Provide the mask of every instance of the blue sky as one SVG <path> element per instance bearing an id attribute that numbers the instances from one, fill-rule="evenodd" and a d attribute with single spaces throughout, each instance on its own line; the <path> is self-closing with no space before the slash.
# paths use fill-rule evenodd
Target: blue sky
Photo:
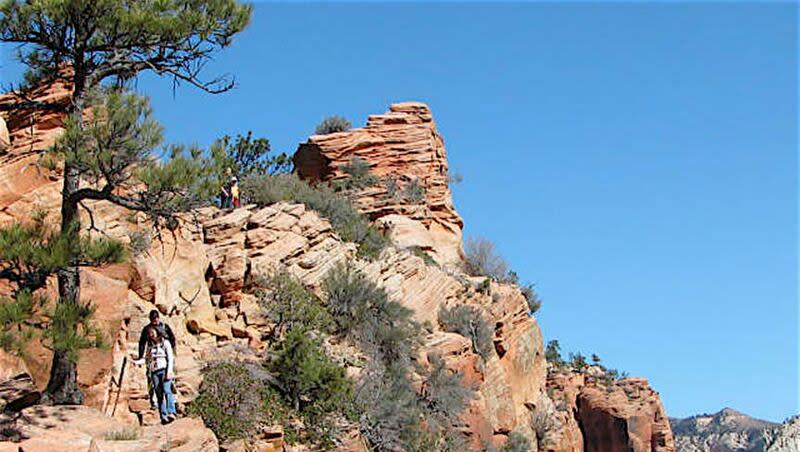
<path id="1" fill-rule="evenodd" d="M 797 120 L 797 6 L 791 3 L 511 3 L 304 4 L 260 3 L 250 28 L 210 66 L 210 73 L 229 72 L 237 75 L 238 89 L 216 97 L 183 86 L 173 95 L 170 82 L 144 76 L 137 89 L 150 95 L 171 141 L 208 144 L 216 137 L 250 130 L 271 140 L 274 150 L 292 152 L 327 114 L 345 115 L 357 126 L 395 101 L 418 100 L 429 103 L 446 142 L 452 169 L 465 177 L 453 195 L 466 224 L 466 234 L 490 237 L 522 278 L 535 283 L 545 303 L 538 317 L 546 340 L 557 338 L 565 349 L 599 354 L 609 366 L 647 377 L 661 395 L 670 415 L 678 417 L 730 407 L 773 421 L 798 413 Z M 13 78 L 14 68 L 4 64 L 5 76 Z"/>

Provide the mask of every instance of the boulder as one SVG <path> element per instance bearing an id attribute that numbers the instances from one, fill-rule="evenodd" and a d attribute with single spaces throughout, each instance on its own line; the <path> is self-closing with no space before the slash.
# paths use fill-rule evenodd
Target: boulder
<path id="1" fill-rule="evenodd" d="M 232 336 L 230 325 L 224 325 L 216 320 L 214 307 L 209 304 L 199 304 L 192 306 L 186 316 L 186 326 L 190 332 L 196 334 L 205 333 L 209 333 L 217 337 L 230 339 Z"/>

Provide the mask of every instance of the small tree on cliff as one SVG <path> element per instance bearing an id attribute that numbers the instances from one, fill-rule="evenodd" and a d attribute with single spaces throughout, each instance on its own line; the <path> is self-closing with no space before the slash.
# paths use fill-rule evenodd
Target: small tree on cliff
<path id="1" fill-rule="evenodd" d="M 268 139 L 262 137 L 254 138 L 251 130 L 245 135 L 238 134 L 235 139 L 227 135 L 215 141 L 211 148 L 211 153 L 218 175 L 226 176 L 225 172 L 229 170 L 241 179 L 253 175 L 289 173 L 291 169 L 291 158 L 285 153 L 271 155 L 271 146 Z"/>
<path id="2" fill-rule="evenodd" d="M 0 297 L 0 349 L 24 356 L 27 343 L 37 332 L 30 324 L 44 324 L 42 338 L 52 349 L 64 353 L 74 363 L 77 359 L 77 353 L 80 349 L 104 346 L 102 334 L 89 321 L 95 309 L 89 303 L 60 303 L 50 306 L 47 297 L 40 292 L 45 286 L 49 276 L 68 266 L 94 266 L 121 262 L 125 257 L 125 249 L 120 242 L 105 237 L 94 240 L 85 235 L 76 242 L 68 241 L 68 235 L 59 233 L 46 225 L 44 213 L 35 212 L 31 222 L 26 224 L 16 224 L 0 229 L 0 276 L 13 284 L 14 288 L 10 296 Z"/>
<path id="3" fill-rule="evenodd" d="M 108 116 L 92 125 L 86 122 L 85 110 L 91 97 L 104 85 L 123 86 L 144 70 L 171 77 L 175 85 L 186 83 L 211 93 L 223 92 L 233 87 L 233 81 L 224 77 L 205 81 L 200 78 L 201 70 L 215 52 L 229 45 L 233 36 L 245 28 L 250 19 L 251 7 L 239 4 L 236 0 L 19 0 L 3 0 L 0 4 L 0 42 L 20 44 L 19 60 L 29 68 L 26 78 L 32 85 L 65 81 L 72 90 L 68 107 L 44 101 L 33 103 L 20 91 L 15 108 L 31 107 L 63 111 L 69 115 L 67 130 L 55 149 L 64 162 L 60 232 L 70 243 L 79 241 L 80 222 L 79 209 L 88 200 L 105 200 L 133 210 L 147 211 L 156 217 L 175 211 L 179 206 L 174 200 L 182 195 L 196 164 L 190 156 L 181 158 L 181 149 L 173 150 L 176 164 L 157 165 L 148 152 L 161 138 L 146 119 L 149 110 L 145 102 L 131 96 L 112 94 L 104 102 Z M 82 402 L 82 395 L 77 385 L 75 364 L 63 351 L 55 350 L 45 397 L 54 404 L 76 404 Z M 80 299 L 80 268 L 70 260 L 70 265 L 57 270 L 59 304 L 76 305 Z M 145 168 L 137 173 L 145 187 L 132 184 L 133 169 L 143 164 Z M 115 119 L 129 129 L 112 127 Z"/>
<path id="4" fill-rule="evenodd" d="M 564 361 L 561 355 L 561 350 L 560 345 L 558 340 L 552 340 L 547 343 L 545 351 L 545 357 L 546 361 L 554 366 L 554 367 L 559 368 L 564 365 Z"/>

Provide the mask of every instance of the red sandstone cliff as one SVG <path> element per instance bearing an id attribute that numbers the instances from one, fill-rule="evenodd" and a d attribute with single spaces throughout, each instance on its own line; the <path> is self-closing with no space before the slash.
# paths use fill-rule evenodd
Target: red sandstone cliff
<path id="1" fill-rule="evenodd" d="M 554 404 L 549 412 L 548 431 L 544 436 L 543 447 L 539 450 L 555 452 L 594 452 L 617 451 L 648 452 L 675 452 L 675 445 L 669 421 L 658 394 L 649 385 L 646 379 L 638 378 L 627 378 L 610 383 L 597 381 L 590 375 L 568 371 L 551 371 L 547 379 L 547 392 Z"/>
<path id="2" fill-rule="evenodd" d="M 389 113 L 370 117 L 366 128 L 310 138 L 295 158 L 300 176 L 324 183 L 344 176 L 338 167 L 358 155 L 369 162 L 376 176 L 396 175 L 401 186 L 417 179 L 425 188 L 425 202 L 415 205 L 385 195 L 383 185 L 364 190 L 356 195 L 357 204 L 376 221 L 393 222 L 395 243 L 374 262 L 357 260 L 354 245 L 340 240 L 328 222 L 302 205 L 285 204 L 223 212 L 211 207 L 198 212 L 199 223 L 187 222 L 127 265 L 84 271 L 82 296 L 98 307 L 97 322 L 114 342 L 112 350 L 83 351 L 79 367 L 79 381 L 87 394 L 87 405 L 110 414 L 117 392 L 110 380 L 119 373 L 124 356 L 133 352 L 148 310 L 159 309 L 178 337 L 180 353 L 177 362 L 179 401 L 188 403 L 196 394 L 202 378 L 200 370 L 204 362 L 248 350 L 256 356 L 265 350 L 260 338 L 268 323 L 254 299 L 243 290 L 247 275 L 283 266 L 316 292 L 325 273 L 337 263 L 350 259 L 374 281 L 386 288 L 392 298 L 413 310 L 419 322 L 432 322 L 420 360 L 437 351 L 450 368 L 463 371 L 466 381 L 476 386 L 478 394 L 463 417 L 462 429 L 476 449 L 485 444 L 501 445 L 512 430 L 533 438 L 538 450 L 566 451 L 671 451 L 671 434 L 657 395 L 642 382 L 621 383 L 613 398 L 593 390 L 578 377 L 566 382 L 547 380 L 541 333 L 537 321 L 528 315 L 526 303 L 518 287 L 492 283 L 490 295 L 476 290 L 480 282 L 452 269 L 429 265 L 405 248 L 414 244 L 432 252 L 441 263 L 461 260 L 461 220 L 453 206 L 447 183 L 447 163 L 443 143 L 427 107 L 417 103 L 394 104 Z M 34 208 L 44 208 L 57 217 L 60 185 L 58 174 L 39 167 L 36 160 L 61 130 L 61 116 L 28 111 L 4 116 L 0 124 L 0 223 L 26 219 Z M 440 330 L 436 317 L 441 305 L 470 304 L 482 310 L 494 327 L 495 352 L 485 361 L 473 352 L 468 338 Z M 115 413 L 116 422 L 148 426 L 157 420 L 148 407 L 144 373 L 128 370 Z M 96 225 L 112 236 L 126 241 L 128 233 L 149 228 L 145 220 L 106 203 L 94 203 Z M 24 364 L 0 352 L 0 362 L 21 371 L 27 368 L 40 388 L 47 382 L 49 351 L 34 343 Z M 98 429 L 81 429 L 66 423 L 57 428 L 69 431 L 77 446 L 64 450 L 86 450 L 85 444 L 98 444 Z M 210 442 L 203 427 L 193 424 L 188 442 L 215 451 L 216 441 Z M 537 445 L 534 418 L 541 413 L 551 428 Z M 50 446 L 59 442 L 33 424 L 27 427 Z M 95 412 L 81 413 L 87 424 L 102 423 L 103 416 Z M 63 87 L 40 91 L 41 95 L 63 99 Z M 552 408 L 562 401 L 569 408 L 563 412 Z M 278 448 L 281 442 L 262 443 L 262 447 Z M 9 142 L 5 144 L 2 129 L 7 123 Z M 546 390 L 560 384 L 560 393 Z M 349 448 L 359 449 L 357 440 Z"/>
<path id="3" fill-rule="evenodd" d="M 359 208 L 373 220 L 381 222 L 391 229 L 393 239 L 399 247 L 417 246 L 429 252 L 440 263 L 458 263 L 462 257 L 461 235 L 463 221 L 454 208 L 448 182 L 448 162 L 443 140 L 437 129 L 431 112 L 427 105 L 415 101 L 392 104 L 389 111 L 383 114 L 370 116 L 365 127 L 331 134 L 310 136 L 308 142 L 300 145 L 293 159 L 297 173 L 301 178 L 315 182 L 329 182 L 343 179 L 348 176 L 341 168 L 357 157 L 369 163 L 371 173 L 382 179 L 380 183 L 360 191 L 354 198 Z M 420 203 L 411 202 L 395 194 L 416 181 L 424 190 L 424 200 Z"/>

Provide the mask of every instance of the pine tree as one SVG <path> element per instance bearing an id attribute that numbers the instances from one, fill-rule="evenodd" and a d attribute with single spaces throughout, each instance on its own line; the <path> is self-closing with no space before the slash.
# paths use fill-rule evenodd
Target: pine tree
<path id="1" fill-rule="evenodd" d="M 251 130 L 245 135 L 238 134 L 235 139 L 227 135 L 216 141 L 211 148 L 211 152 L 214 162 L 217 166 L 216 170 L 219 175 L 224 175 L 227 170 L 242 179 L 252 175 L 277 174 L 290 172 L 292 164 L 291 159 L 286 153 L 271 155 L 271 146 L 268 139 L 262 137 L 254 138 Z"/>
<path id="2" fill-rule="evenodd" d="M 560 345 L 558 340 L 552 340 L 547 343 L 545 353 L 545 358 L 547 362 L 553 364 L 557 368 L 562 367 L 564 363 L 561 354 Z"/>
<path id="3" fill-rule="evenodd" d="M 570 353 L 570 364 L 575 371 L 581 373 L 589 366 L 584 355 L 580 353 Z"/>
<path id="4" fill-rule="evenodd" d="M 90 321 L 95 309 L 88 303 L 57 303 L 53 306 L 41 292 L 45 285 L 48 277 L 69 266 L 87 267 L 121 262 L 125 259 L 126 251 L 120 242 L 106 238 L 92 239 L 85 235 L 80 236 L 77 242 L 68 241 L 67 235 L 54 231 L 45 224 L 45 214 L 36 212 L 30 223 L 24 224 L 17 223 L 0 230 L 0 276 L 11 282 L 14 288 L 10 296 L 0 297 L 0 348 L 24 357 L 26 344 L 32 339 L 37 331 L 31 324 L 45 324 L 41 336 L 53 350 L 64 354 L 73 363 L 77 361 L 77 352 L 82 349 L 105 346 L 102 334 Z"/>
<path id="5" fill-rule="evenodd" d="M 148 71 L 171 78 L 175 85 L 186 83 L 211 93 L 223 92 L 233 87 L 233 81 L 225 77 L 204 80 L 200 78 L 202 69 L 214 53 L 230 44 L 233 36 L 245 28 L 252 9 L 233 0 L 4 0 L 0 4 L 0 42 L 20 44 L 19 60 L 28 68 L 26 79 L 30 86 L 64 81 L 71 89 L 69 105 L 30 101 L 22 88 L 16 92 L 18 101 L 10 108 L 35 108 L 62 111 L 68 115 L 67 130 L 53 150 L 64 161 L 60 233 L 69 243 L 79 242 L 80 223 L 79 210 L 86 200 L 105 200 L 130 209 L 148 212 L 156 218 L 168 217 L 186 203 L 187 184 L 195 188 L 193 157 L 198 156 L 198 150 L 185 155 L 181 149 L 172 149 L 173 163 L 158 166 L 149 152 L 160 140 L 160 133 L 149 119 L 149 108 L 144 100 L 108 88 L 125 86 L 141 72 Z M 55 404 L 81 404 L 82 395 L 77 385 L 76 365 L 63 350 L 55 350 L 45 398 Z M 69 250 L 69 265 L 57 269 L 59 304 L 80 304 L 80 273 L 73 250 Z M 98 116 L 87 117 L 85 108 L 102 105 Z M 145 185 L 143 189 L 133 183 L 135 175 Z M 77 311 L 75 307 L 61 306 L 64 313 Z"/>
<path id="6" fill-rule="evenodd" d="M 343 367 L 336 365 L 325 353 L 320 339 L 311 339 L 309 330 L 303 327 L 296 327 L 288 332 L 276 349 L 274 357 L 267 366 L 277 378 L 279 384 L 290 405 L 295 411 L 306 410 L 322 412 L 329 412 L 341 409 L 351 393 L 351 383 L 347 378 Z M 314 405 L 313 409 L 307 406 Z"/>

